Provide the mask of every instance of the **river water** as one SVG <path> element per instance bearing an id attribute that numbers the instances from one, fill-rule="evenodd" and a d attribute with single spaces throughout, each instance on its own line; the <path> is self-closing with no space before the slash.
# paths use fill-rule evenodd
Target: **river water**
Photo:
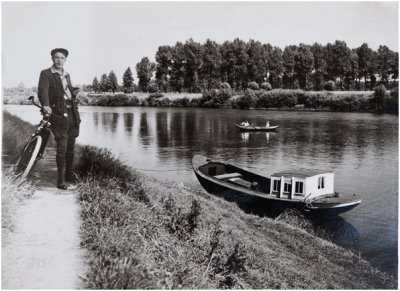
<path id="1" fill-rule="evenodd" d="M 347 213 L 342 214 L 340 218 L 327 227 L 331 228 L 333 241 L 361 252 L 363 256 L 379 269 L 397 275 L 398 263 L 398 117 L 393 115 L 383 115 L 352 113 L 262 111 L 254 110 L 181 109 L 175 108 L 121 107 L 81 107 L 81 134 L 76 142 L 108 148 L 118 157 L 134 168 L 162 180 L 172 180 L 197 189 L 201 188 L 191 168 L 191 160 L 194 154 L 200 154 L 227 161 L 246 168 L 263 175 L 270 175 L 281 170 L 297 168 L 313 168 L 333 170 L 335 174 L 335 190 L 344 193 L 358 193 L 363 201 L 361 205 Z M 278 132 L 256 132 L 242 133 L 233 125 L 245 120 L 262 125 L 269 119 L 271 125 L 280 124 Z M 40 119 L 39 111 L 32 106 L 6 105 L 5 109 L 23 119 L 36 124 Z"/>

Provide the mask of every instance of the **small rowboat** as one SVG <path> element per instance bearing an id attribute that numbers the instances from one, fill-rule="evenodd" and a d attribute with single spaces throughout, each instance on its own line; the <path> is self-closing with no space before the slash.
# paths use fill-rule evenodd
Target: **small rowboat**
<path id="1" fill-rule="evenodd" d="M 242 131 L 272 131 L 276 130 L 279 126 L 280 125 L 271 126 L 267 126 L 261 127 L 263 126 L 248 125 L 234 124 Z"/>
<path id="2" fill-rule="evenodd" d="M 315 215 L 319 217 L 336 215 L 350 210 L 362 203 L 360 197 L 355 194 L 340 194 L 334 191 L 334 172 L 311 169 L 289 170 L 273 174 L 269 177 L 256 174 L 239 167 L 220 161 L 214 161 L 201 155 L 195 155 L 192 160 L 193 169 L 200 183 L 207 192 L 224 198 L 229 201 L 243 202 L 244 201 L 251 203 L 266 210 L 278 211 L 282 211 L 288 208 L 293 208 L 301 211 L 306 214 Z"/>

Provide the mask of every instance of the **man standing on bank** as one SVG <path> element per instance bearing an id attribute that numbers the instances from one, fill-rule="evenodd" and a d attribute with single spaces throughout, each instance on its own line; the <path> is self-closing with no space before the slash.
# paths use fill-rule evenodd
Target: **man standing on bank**
<path id="1" fill-rule="evenodd" d="M 80 117 L 77 108 L 75 99 L 80 89 L 72 86 L 70 75 L 65 71 L 63 67 L 69 54 L 67 50 L 62 48 L 56 48 L 51 51 L 51 56 L 53 64 L 51 68 L 43 70 L 40 75 L 38 90 L 38 97 L 41 104 L 48 113 L 55 113 L 50 116 L 51 128 L 53 134 L 57 145 L 56 154 L 56 160 L 58 172 L 57 189 L 67 190 L 66 182 L 73 182 L 74 176 L 72 169 L 74 154 L 75 139 L 79 134 Z"/>

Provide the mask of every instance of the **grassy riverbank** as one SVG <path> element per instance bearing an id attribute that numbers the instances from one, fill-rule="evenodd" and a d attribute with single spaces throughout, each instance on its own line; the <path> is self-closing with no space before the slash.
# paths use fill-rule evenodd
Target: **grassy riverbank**
<path id="1" fill-rule="evenodd" d="M 34 128 L 31 124 L 27 123 L 3 110 L 2 141 L 2 179 L 1 190 L 2 212 L 1 218 L 2 222 L 2 243 L 3 245 L 7 243 L 9 234 L 13 231 L 16 211 L 23 201 L 29 198 L 34 193 L 33 188 L 29 181 L 17 185 L 14 180 L 14 176 L 11 168 L 4 165 L 15 162 L 22 147 Z"/>
<path id="2" fill-rule="evenodd" d="M 235 205 L 201 191 L 194 191 L 181 184 L 161 182 L 136 172 L 111 155 L 109 151 L 94 147 L 78 146 L 76 169 L 81 178 L 78 189 L 82 212 L 81 246 L 88 250 L 88 269 L 84 281 L 84 289 L 234 289 L 238 288 L 249 289 L 397 289 L 396 279 L 375 269 L 358 255 L 316 236 L 303 220 L 288 213 L 278 219 L 263 218 L 246 214 Z"/>
<path id="3" fill-rule="evenodd" d="M 24 121 L 17 117 L 4 110 L 3 111 L 2 138 L 2 158 L 8 163 L 15 163 L 24 146 L 33 132 L 37 129 L 37 125 L 33 125 L 28 122 Z M 48 142 L 48 146 L 54 146 L 55 142 L 53 138 L 50 138 Z"/>
<path id="4" fill-rule="evenodd" d="M 84 177 L 79 189 L 82 207 L 83 233 L 82 243 L 90 252 L 90 266 L 86 282 L 86 288 L 104 289 L 164 289 L 218 289 L 222 288 L 269 289 L 346 289 L 397 288 L 395 279 L 374 269 L 359 256 L 318 237 L 307 227 L 302 227 L 308 224 L 289 213 L 277 220 L 245 214 L 236 205 L 201 192 L 194 191 L 181 185 L 164 183 L 137 173 L 112 156 L 109 152 L 92 147 L 82 147 L 79 152 L 78 172 Z"/>

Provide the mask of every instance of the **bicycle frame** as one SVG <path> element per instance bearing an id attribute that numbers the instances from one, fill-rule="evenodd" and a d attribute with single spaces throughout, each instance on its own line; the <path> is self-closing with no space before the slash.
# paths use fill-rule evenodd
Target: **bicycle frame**
<path id="1" fill-rule="evenodd" d="M 50 119 L 50 115 L 46 113 L 46 112 L 43 107 L 34 102 L 34 97 L 30 95 L 29 99 L 32 103 L 34 105 L 39 108 L 40 108 L 40 111 L 43 116 L 42 120 L 40 121 L 39 126 L 32 135 L 30 139 L 27 144 L 28 145 L 31 140 L 36 136 L 41 136 L 42 140 L 42 143 L 36 159 L 35 161 L 36 161 L 42 158 L 49 136 L 50 132 L 50 128 L 51 124 L 49 120 Z"/>
<path id="2" fill-rule="evenodd" d="M 50 116 L 43 107 L 35 103 L 33 95 L 28 98 L 32 103 L 32 104 L 39 108 L 41 113 L 43 117 L 34 133 L 30 137 L 28 141 L 24 147 L 18 160 L 14 166 L 14 170 L 17 175 L 17 177 L 22 179 L 26 178 L 34 164 L 43 157 L 44 150 L 47 144 L 50 133 Z M 53 114 L 57 117 L 59 115 Z"/>
<path id="3" fill-rule="evenodd" d="M 42 139 L 41 147 L 40 148 L 37 157 L 35 161 L 36 161 L 42 158 L 50 133 L 50 127 L 51 123 L 43 118 L 40 122 L 39 126 L 31 136 L 30 140 L 28 141 L 27 146 L 36 136 L 40 136 Z"/>

